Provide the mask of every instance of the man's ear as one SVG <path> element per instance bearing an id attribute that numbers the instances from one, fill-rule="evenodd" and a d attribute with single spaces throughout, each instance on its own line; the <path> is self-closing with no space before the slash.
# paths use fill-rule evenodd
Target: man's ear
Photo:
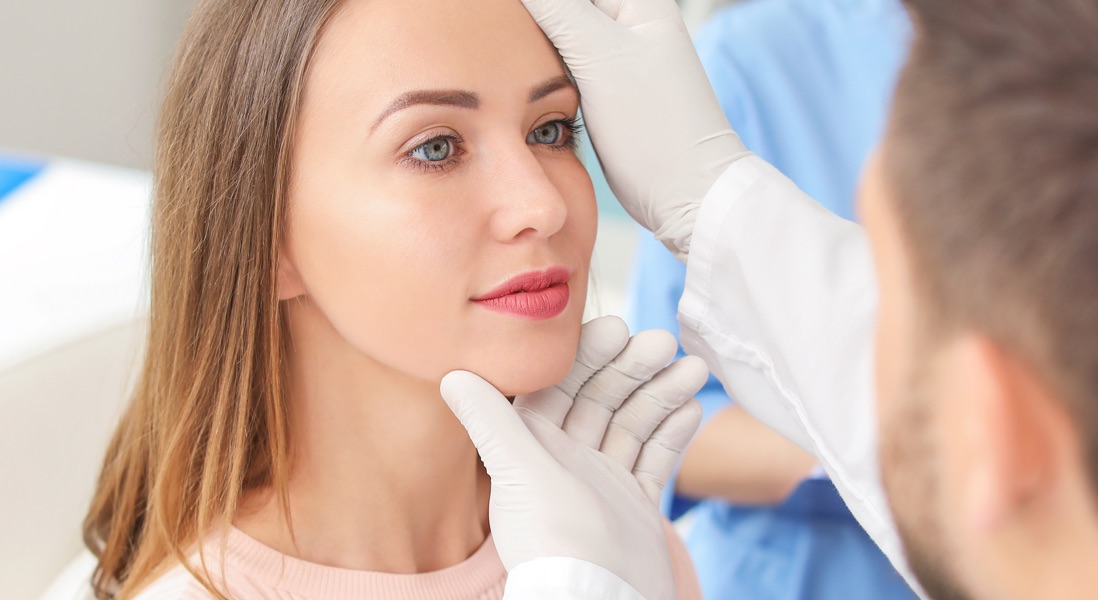
<path id="1" fill-rule="evenodd" d="M 962 377 L 968 382 L 960 387 L 965 391 L 955 400 L 964 405 L 954 412 L 962 421 L 957 431 L 962 438 L 955 447 L 964 448 L 969 471 L 962 486 L 961 508 L 965 526 L 985 535 L 1008 524 L 1055 487 L 1057 479 L 1063 476 L 1065 436 L 1073 437 L 1075 433 L 1063 405 L 1038 377 L 1035 370 L 986 337 L 972 334 L 958 344 L 955 377 Z"/>
<path id="2" fill-rule="evenodd" d="M 304 295 L 304 286 L 298 273 L 293 263 L 285 249 L 281 249 L 278 258 L 277 283 L 278 297 L 279 301 L 287 300 Z"/>

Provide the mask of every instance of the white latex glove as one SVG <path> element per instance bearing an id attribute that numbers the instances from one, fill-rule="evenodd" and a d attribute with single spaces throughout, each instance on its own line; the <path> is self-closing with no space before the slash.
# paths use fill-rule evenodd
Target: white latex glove
<path id="1" fill-rule="evenodd" d="M 704 196 L 732 162 L 750 154 L 733 131 L 716 98 L 674 0 L 543 0 L 523 0 L 524 4 L 559 51 L 579 87 L 585 124 L 610 186 L 626 211 L 682 260 L 686 257 L 698 207 Z"/>
<path id="2" fill-rule="evenodd" d="M 585 324 L 573 370 L 559 385 L 515 399 L 514 407 L 493 386 L 474 374 L 455 370 L 441 381 L 442 396 L 469 433 L 492 480 L 489 517 L 495 545 L 507 570 L 541 557 L 574 557 L 610 570 L 649 600 L 670 600 L 676 596 L 662 519 L 656 508 L 660 492 L 680 454 L 700 424 L 701 408 L 693 396 L 706 381 L 707 369 L 702 360 L 690 356 L 668 365 L 678 346 L 672 334 L 662 331 L 645 331 L 630 339 L 624 322 L 615 317 L 604 317 Z"/>

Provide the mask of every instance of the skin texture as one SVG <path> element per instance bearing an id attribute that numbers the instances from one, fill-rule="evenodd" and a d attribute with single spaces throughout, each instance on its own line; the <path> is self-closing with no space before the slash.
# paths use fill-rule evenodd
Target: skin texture
<path id="1" fill-rule="evenodd" d="M 449 370 L 462 369 L 477 373 L 510 396 L 550 386 L 569 372 L 577 346 L 597 219 L 594 193 L 585 170 L 570 146 L 530 142 L 531 133 L 577 113 L 579 97 L 568 83 L 531 102 L 532 92 L 566 75 L 557 53 L 519 2 L 508 0 L 413 2 L 350 0 L 326 26 L 311 63 L 295 145 L 286 242 L 281 250 L 279 290 L 289 321 L 293 465 L 289 489 L 294 540 L 269 493 L 253 493 L 235 524 L 247 533 L 281 552 L 317 563 L 353 569 L 405 573 L 435 570 L 463 561 L 483 542 L 487 533 L 488 482 L 469 437 L 439 397 L 439 381 Z M 516 275 L 556 266 L 570 270 L 571 300 L 562 314 L 540 322 L 488 310 L 470 301 Z M 416 90 L 445 90 L 464 105 L 392 103 Z M 431 152 L 447 146 L 438 136 L 451 136 L 454 146 L 443 170 L 424 165 L 423 143 Z"/>
<path id="2" fill-rule="evenodd" d="M 912 567 L 928 592 L 937 599 L 983 599 L 1094 598 L 1098 591 L 1093 562 L 1098 553 L 1098 513 L 1088 481 L 1078 433 L 1059 398 L 1038 371 L 977 330 L 939 324 L 927 306 L 905 237 L 892 205 L 893 192 L 886 175 L 888 140 L 884 149 L 869 162 L 860 192 L 859 209 L 873 248 L 880 294 L 876 348 L 878 414 L 881 434 L 881 468 L 890 503 Z"/>

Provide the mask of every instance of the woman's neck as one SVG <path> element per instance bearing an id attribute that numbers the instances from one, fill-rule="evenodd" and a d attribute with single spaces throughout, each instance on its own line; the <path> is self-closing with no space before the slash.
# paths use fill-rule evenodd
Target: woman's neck
<path id="1" fill-rule="evenodd" d="M 282 515 L 277 496 L 267 489 L 249 498 L 234 523 L 246 533 L 279 551 L 308 561 L 342 568 L 397 573 L 417 573 L 442 569 L 465 560 L 484 542 L 488 528 L 487 516 L 489 480 L 466 433 L 442 401 L 437 387 L 384 366 L 350 347 L 314 309 L 310 315 L 291 314 L 294 340 L 290 361 L 291 474 L 288 488 L 293 537 Z"/>

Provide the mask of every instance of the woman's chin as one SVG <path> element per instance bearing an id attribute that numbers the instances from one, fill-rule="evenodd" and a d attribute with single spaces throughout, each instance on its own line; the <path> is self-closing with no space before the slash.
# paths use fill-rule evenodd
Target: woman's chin
<path id="1" fill-rule="evenodd" d="M 507 396 L 515 396 L 530 393 L 556 385 L 566 376 L 571 369 L 575 358 L 575 351 L 564 352 L 556 351 L 541 353 L 537 356 L 520 357 L 514 356 L 500 361 L 478 374 L 491 383 L 502 393 Z"/>
<path id="2" fill-rule="evenodd" d="M 462 355 L 459 359 L 462 369 L 475 373 L 491 383 L 507 396 L 521 395 L 557 385 L 571 371 L 578 349 L 581 325 L 578 316 L 574 319 L 556 319 L 551 322 L 541 323 L 534 326 L 487 328 L 471 333 L 463 342 Z"/>

